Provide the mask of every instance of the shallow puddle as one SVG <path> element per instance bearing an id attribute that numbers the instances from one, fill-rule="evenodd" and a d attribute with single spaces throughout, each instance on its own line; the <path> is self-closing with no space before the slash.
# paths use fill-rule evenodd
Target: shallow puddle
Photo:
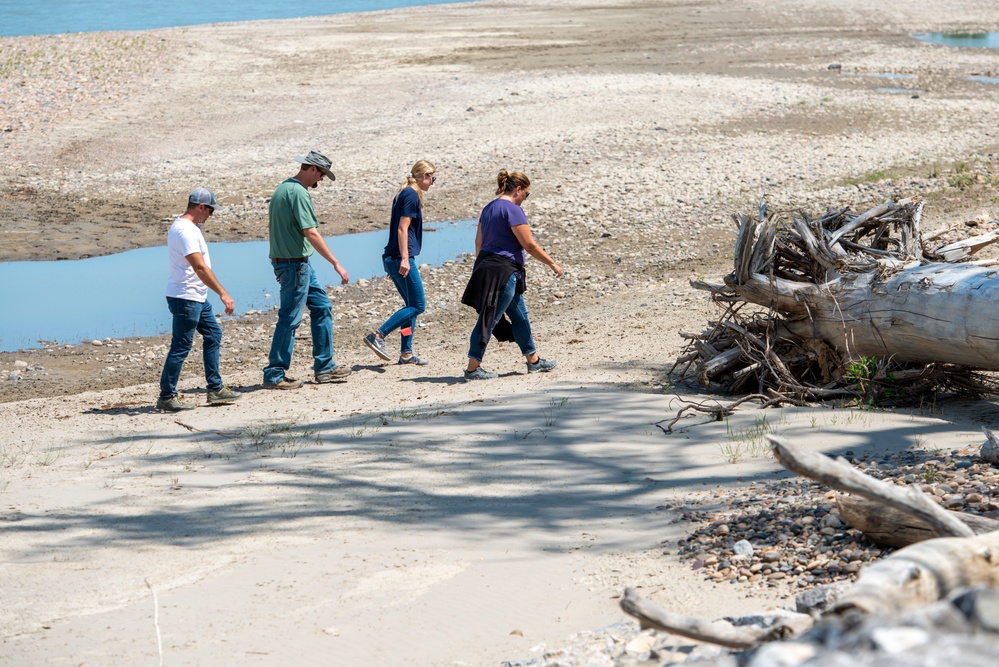
<path id="1" fill-rule="evenodd" d="M 928 32 L 914 34 L 913 37 L 922 41 L 946 46 L 972 48 L 999 48 L 999 32 Z"/>
<path id="2" fill-rule="evenodd" d="M 881 73 L 874 73 L 867 75 L 873 78 L 896 80 L 908 80 L 916 78 L 915 75 L 905 74 Z"/>

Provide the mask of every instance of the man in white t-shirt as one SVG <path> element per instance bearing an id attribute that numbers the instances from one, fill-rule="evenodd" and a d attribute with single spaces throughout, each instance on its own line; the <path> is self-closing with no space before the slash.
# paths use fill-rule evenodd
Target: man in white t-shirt
<path id="1" fill-rule="evenodd" d="M 156 409 L 173 412 L 195 408 L 193 404 L 184 401 L 177 395 L 177 385 L 183 364 L 192 347 L 195 331 L 203 335 L 203 359 L 208 392 L 206 401 L 210 404 L 233 403 L 241 394 L 226 387 L 222 381 L 219 369 L 219 353 L 222 337 L 222 331 L 215 318 L 207 298 L 208 288 L 217 293 L 225 307 L 226 314 L 234 313 L 234 302 L 213 273 L 207 244 L 200 228 L 212 215 L 218 205 L 215 195 L 207 188 L 199 187 L 190 193 L 187 211 L 174 221 L 168 233 L 167 239 L 170 273 L 166 293 L 167 303 L 173 318 L 171 345 L 160 380 L 160 395 L 156 405 Z"/>

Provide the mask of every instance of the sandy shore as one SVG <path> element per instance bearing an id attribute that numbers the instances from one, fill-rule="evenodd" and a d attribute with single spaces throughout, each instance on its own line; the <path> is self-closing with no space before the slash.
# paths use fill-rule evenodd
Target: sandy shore
<path id="1" fill-rule="evenodd" d="M 246 664 L 497 665 L 504 660 L 541 661 L 572 634 L 624 621 L 615 601 L 625 585 L 640 585 L 655 602 L 710 619 L 790 603 L 790 587 L 707 584 L 674 554 L 689 528 L 669 506 L 782 476 L 769 458 L 727 456 L 732 430 L 750 429 L 759 416 L 747 410 L 732 424 L 693 423 L 669 438 L 652 424 L 673 414 L 672 395 L 694 396 L 666 376 L 688 330 L 700 328 L 716 311 L 686 281 L 724 275 L 732 247 L 731 211 L 751 211 L 762 192 L 779 208 L 864 207 L 891 197 L 924 194 L 927 227 L 995 215 L 999 89 L 967 79 L 999 72 L 995 51 L 947 49 L 911 39 L 916 31 L 999 28 L 991 2 L 942 2 L 930 9 L 901 2 L 587 3 L 569 0 L 535 4 L 495 1 L 313 19 L 207 26 L 133 33 L 0 39 L 0 260 L 78 258 L 160 243 L 186 192 L 199 183 L 215 189 L 226 208 L 206 230 L 210 241 L 266 238 L 266 197 L 295 168 L 289 158 L 315 147 L 333 158 L 336 183 L 315 192 L 325 234 L 386 228 L 388 202 L 413 160 L 430 158 L 440 176 L 425 205 L 431 221 L 473 217 L 489 199 L 498 168 L 520 168 L 535 181 L 526 210 L 539 239 L 568 271 L 560 281 L 533 270 L 528 301 L 541 351 L 561 364 L 555 373 L 529 377 L 510 346 L 491 348 L 485 364 L 503 377 L 480 385 L 459 382 L 471 312 L 457 304 L 470 263 L 454 262 L 426 273 L 429 307 L 417 346 L 433 363 L 422 369 L 382 366 L 360 343 L 360 336 L 394 310 L 397 298 L 386 280 L 334 289 L 337 359 L 356 370 L 349 383 L 284 394 L 257 391 L 274 313 L 225 319 L 224 377 L 248 393 L 238 405 L 175 417 L 150 410 L 164 350 L 162 339 L 122 340 L 0 354 L 0 579 L 4 584 L 0 657 L 16 665 L 132 665 L 157 659 L 153 590 L 166 665 Z M 781 412 L 783 431 L 822 451 L 972 447 L 995 408 L 983 403 L 920 413 L 878 413 L 861 419 L 826 409 Z M 200 371 L 194 356 L 181 388 L 200 397 Z M 294 368 L 307 375 L 307 333 Z"/>

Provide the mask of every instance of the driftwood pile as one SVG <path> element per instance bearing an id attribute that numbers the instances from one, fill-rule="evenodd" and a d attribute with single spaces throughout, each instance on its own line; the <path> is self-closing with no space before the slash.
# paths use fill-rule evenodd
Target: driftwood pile
<path id="1" fill-rule="evenodd" d="M 947 511 L 924 496 L 917 486 L 905 488 L 863 475 L 844 460 L 802 451 L 783 439 L 770 436 L 773 454 L 786 468 L 851 495 L 840 494 L 839 503 L 845 519 L 850 515 L 843 507 L 852 507 L 854 527 L 879 526 L 866 535 L 874 540 L 885 525 L 879 516 L 887 507 L 901 523 L 916 527 L 908 531 L 887 530 L 894 544 L 905 547 L 865 567 L 852 587 L 808 591 L 798 597 L 798 612 L 775 613 L 731 621 L 707 622 L 663 609 L 643 599 L 634 589 L 627 589 L 621 601 L 622 610 L 639 620 L 642 628 L 652 628 L 730 649 L 695 663 L 709 667 L 940 667 L 983 667 L 996 665 L 999 635 L 999 521 Z M 995 437 L 987 432 L 990 446 Z"/>
<path id="2" fill-rule="evenodd" d="M 938 239 L 975 229 L 962 223 L 929 235 L 919 231 L 923 205 L 916 197 L 886 203 L 857 215 L 844 208 L 815 218 L 799 212 L 788 220 L 769 211 L 763 200 L 755 216 L 733 216 L 739 228 L 732 271 L 721 284 L 694 280 L 693 287 L 711 292 L 712 299 L 723 306 L 723 315 L 702 333 L 681 332 L 690 342 L 673 367 L 673 373 L 695 377 L 702 385 L 726 392 L 746 394 L 767 404 L 796 404 L 837 398 L 864 404 L 892 405 L 934 392 L 992 395 L 999 385 L 987 371 L 999 370 L 999 270 L 990 268 L 997 260 L 974 260 L 974 254 L 999 239 L 999 233 L 991 232 L 944 243 Z"/>

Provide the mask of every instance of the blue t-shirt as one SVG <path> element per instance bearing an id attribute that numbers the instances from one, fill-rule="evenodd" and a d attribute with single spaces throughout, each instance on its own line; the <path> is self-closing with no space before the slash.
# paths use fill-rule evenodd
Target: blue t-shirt
<path id="1" fill-rule="evenodd" d="M 488 204 L 482 211 L 479 218 L 479 223 L 482 239 L 481 251 L 490 252 L 504 256 L 522 265 L 526 258 L 526 253 L 511 229 L 516 226 L 528 224 L 526 215 L 521 207 L 506 199 L 498 198 Z"/>
<path id="2" fill-rule="evenodd" d="M 384 254 L 396 259 L 402 259 L 398 239 L 398 231 L 401 217 L 410 217 L 407 239 L 408 257 L 412 258 L 420 254 L 422 243 L 422 214 L 419 195 L 412 187 L 405 187 L 396 197 L 393 202 L 388 243 L 385 247 Z"/>

